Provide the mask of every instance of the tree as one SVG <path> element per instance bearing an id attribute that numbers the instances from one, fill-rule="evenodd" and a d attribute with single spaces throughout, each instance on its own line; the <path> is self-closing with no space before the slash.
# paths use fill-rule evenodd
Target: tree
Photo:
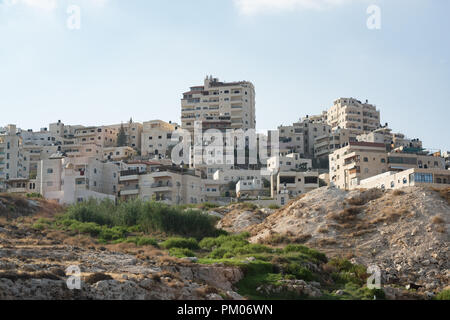
<path id="1" fill-rule="evenodd" d="M 118 134 L 117 141 L 117 146 L 120 147 L 127 146 L 127 138 L 123 124 L 122 124 Z"/>

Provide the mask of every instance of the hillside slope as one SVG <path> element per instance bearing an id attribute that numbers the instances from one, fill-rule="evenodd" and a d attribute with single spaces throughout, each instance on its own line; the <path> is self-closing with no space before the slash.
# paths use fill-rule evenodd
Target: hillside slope
<path id="1" fill-rule="evenodd" d="M 330 256 L 344 256 L 367 266 L 376 265 L 381 268 L 384 283 L 403 285 L 414 283 L 428 290 L 442 289 L 449 285 L 450 274 L 448 256 L 450 205 L 438 192 L 423 188 L 405 188 L 403 191 L 359 190 L 348 192 L 332 188 L 322 188 L 311 192 L 271 215 L 260 224 L 255 224 L 238 231 L 251 231 L 251 242 L 267 243 L 272 245 L 294 242 L 302 243 L 310 247 L 318 249 Z M 442 195 L 448 197 L 448 191 Z"/>

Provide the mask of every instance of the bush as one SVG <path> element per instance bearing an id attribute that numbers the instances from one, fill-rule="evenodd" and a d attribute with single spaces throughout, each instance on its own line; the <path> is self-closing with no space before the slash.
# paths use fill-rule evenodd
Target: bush
<path id="1" fill-rule="evenodd" d="M 446 290 L 444 290 L 436 295 L 435 299 L 438 300 L 450 300 L 450 290 L 448 289 Z"/>
<path id="2" fill-rule="evenodd" d="M 192 238 L 187 239 L 185 238 L 169 238 L 160 245 L 165 249 L 180 248 L 195 250 L 199 249 L 199 245 L 196 239 Z"/>
<path id="3" fill-rule="evenodd" d="M 200 239 L 207 237 L 214 237 L 224 233 L 215 228 L 216 218 L 203 213 L 198 210 L 185 210 L 178 207 L 173 207 L 159 203 L 153 202 L 145 202 L 141 200 L 133 200 L 126 202 L 122 202 L 116 205 L 110 200 L 99 201 L 93 200 L 69 206 L 63 220 L 74 220 L 85 223 L 94 223 L 98 225 L 112 227 L 116 226 L 127 227 L 132 227 L 139 226 L 139 230 L 147 233 L 156 232 L 162 232 Z M 207 204 L 202 204 L 206 207 L 210 207 L 213 205 Z"/>
<path id="4" fill-rule="evenodd" d="M 288 245 L 283 249 L 284 253 L 287 253 L 298 252 L 303 254 L 309 258 L 311 258 L 316 261 L 325 263 L 328 262 L 326 255 L 316 250 L 300 245 Z"/>
<path id="5" fill-rule="evenodd" d="M 169 250 L 169 254 L 172 256 L 179 258 L 191 257 L 195 257 L 195 255 L 190 249 L 182 248 L 172 248 Z"/>
<path id="6" fill-rule="evenodd" d="M 271 204 L 270 206 L 269 204 L 269 209 L 276 210 L 280 209 L 280 206 L 276 204 Z"/>

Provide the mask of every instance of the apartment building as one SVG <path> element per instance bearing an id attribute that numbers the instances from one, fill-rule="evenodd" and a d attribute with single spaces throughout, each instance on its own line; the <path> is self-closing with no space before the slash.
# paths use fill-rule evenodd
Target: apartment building
<path id="1" fill-rule="evenodd" d="M 314 146 L 314 158 L 328 158 L 329 154 L 340 148 L 344 147 L 346 145 L 351 141 L 356 141 L 356 138 L 351 138 L 351 134 L 350 129 L 335 129 L 330 132 L 320 136 L 315 139 Z"/>
<path id="2" fill-rule="evenodd" d="M 236 194 L 237 198 L 254 198 L 259 197 L 264 195 L 265 188 L 264 187 L 263 181 L 260 179 L 255 179 L 251 180 L 240 180 L 236 185 Z"/>
<path id="3" fill-rule="evenodd" d="M 283 205 L 287 204 L 287 200 L 288 201 L 313 190 L 319 188 L 319 174 L 317 171 L 299 172 L 280 172 L 271 176 L 271 197 L 278 200 L 279 204 Z"/>
<path id="4" fill-rule="evenodd" d="M 371 177 L 379 175 L 389 171 L 394 172 L 399 172 L 414 168 L 421 169 L 445 170 L 445 159 L 438 153 L 434 154 L 430 154 L 422 149 L 400 147 L 391 152 L 387 152 L 385 143 L 355 142 L 350 142 L 349 145 L 336 151 L 330 155 L 330 183 L 342 189 L 348 190 L 360 187 L 360 182 Z"/>
<path id="5" fill-rule="evenodd" d="M 127 146 L 123 147 L 111 147 L 103 148 L 103 159 L 106 160 L 111 161 L 109 160 L 116 161 L 122 161 L 130 159 L 137 154 L 136 150 L 134 148 Z"/>
<path id="6" fill-rule="evenodd" d="M 28 178 L 28 173 L 27 168 L 23 166 L 22 139 L 18 133 L 17 129 L 15 125 L 8 125 L 0 136 L 0 189 L 6 189 L 5 182 L 11 179 Z"/>
<path id="7" fill-rule="evenodd" d="M 388 152 L 392 150 L 400 147 L 415 148 L 417 149 L 422 148 L 422 142 L 418 139 L 408 139 L 404 134 L 398 133 L 393 133 L 391 129 L 387 127 L 383 127 L 373 131 L 369 133 L 365 133 L 357 136 L 357 141 L 364 142 L 380 143 L 384 143 Z"/>
<path id="8" fill-rule="evenodd" d="M 154 120 L 152 121 L 144 122 L 141 136 L 141 153 L 142 157 L 151 158 L 157 157 L 170 158 L 170 148 L 177 143 L 172 141 L 172 136 L 173 132 L 179 129 L 179 125 L 175 123 L 170 122 L 166 122 L 159 120 Z"/>
<path id="9" fill-rule="evenodd" d="M 142 146 L 141 147 L 141 143 L 143 128 L 143 124 L 130 120 L 129 122 L 120 124 L 106 126 L 107 129 L 111 129 L 115 132 L 119 133 L 122 127 L 123 127 L 125 133 L 127 146 L 132 148 L 136 150 L 141 150 Z"/>
<path id="10" fill-rule="evenodd" d="M 63 137 L 56 135 L 45 128 L 41 128 L 37 133 L 30 129 L 25 131 L 19 129 L 19 134 L 22 138 L 23 142 L 23 145 L 46 146 L 63 145 Z"/>
<path id="11" fill-rule="evenodd" d="M 226 129 L 252 129 L 256 126 L 255 103 L 255 89 L 252 83 L 247 81 L 231 82 L 222 82 L 218 79 L 211 76 L 205 79 L 203 85 L 191 87 L 189 91 L 184 93 L 181 102 L 181 112 L 182 128 L 187 130 L 193 134 L 195 121 L 202 121 L 204 127 Z"/>
<path id="12" fill-rule="evenodd" d="M 216 171 L 213 175 L 212 179 L 215 181 L 225 182 L 223 183 L 237 182 L 241 180 L 260 180 L 264 177 L 261 174 L 261 170 L 238 169 L 221 169 Z"/>
<path id="13" fill-rule="evenodd" d="M 102 147 L 113 147 L 117 145 L 117 141 L 118 129 L 103 126 L 101 127 L 86 127 L 75 129 L 74 133 L 75 141 L 76 139 L 76 144 L 80 145 L 89 144 L 96 144 Z"/>
<path id="14" fill-rule="evenodd" d="M 66 140 L 70 140 L 68 141 L 75 139 L 75 132 L 80 129 L 84 129 L 84 126 L 78 125 L 66 125 L 60 120 L 59 120 L 55 123 L 53 123 L 49 124 L 49 131 L 52 135 L 56 137 L 56 136 L 64 138 Z"/>
<path id="15" fill-rule="evenodd" d="M 106 199 L 114 200 L 118 190 L 119 176 L 120 169 L 119 164 L 111 162 L 102 162 L 92 158 L 70 158 L 62 156 L 56 156 L 46 160 L 42 160 L 39 165 L 36 182 L 40 193 L 46 199 L 56 200 L 62 204 L 71 204 L 88 200 L 92 198 L 101 200 Z"/>
<path id="16" fill-rule="evenodd" d="M 173 167 L 168 167 L 162 166 L 151 172 L 131 170 L 130 169 L 120 172 L 120 198 L 125 200 L 132 198 L 140 198 L 146 201 L 153 201 L 160 202 L 171 205 L 192 204 L 197 204 L 205 202 L 204 185 L 200 177 L 195 175 L 194 171 Z"/>
<path id="17" fill-rule="evenodd" d="M 279 171 L 283 172 L 292 171 L 306 171 L 312 169 L 312 159 L 304 159 L 299 156 L 301 155 L 297 153 L 293 153 L 285 156 L 281 156 L 277 157 L 276 156 L 272 157 L 267 160 L 267 170 L 272 173 L 275 173 Z"/>
<path id="18" fill-rule="evenodd" d="M 368 103 L 367 99 L 365 103 L 353 98 L 340 98 L 334 101 L 334 105 L 327 111 L 327 121 L 333 130 L 340 128 L 349 129 L 351 130 L 351 137 L 356 138 L 356 136 L 364 133 L 368 133 L 377 129 L 380 128 L 380 111 L 376 109 L 376 106 Z"/>
<path id="19" fill-rule="evenodd" d="M 394 150 L 388 154 L 388 171 L 401 171 L 413 168 L 424 169 L 438 169 L 445 170 L 446 167 L 445 158 L 443 158 L 439 152 L 435 154 L 431 154 L 423 149 L 401 147 Z"/>
<path id="20" fill-rule="evenodd" d="M 437 188 L 445 188 L 450 186 L 450 170 L 434 169 L 426 169 L 412 168 L 399 172 L 391 171 L 365 179 L 360 182 L 360 187 L 363 188 L 398 189 L 406 187 L 421 186 L 425 186 Z"/>
<path id="21" fill-rule="evenodd" d="M 330 177 L 330 183 L 338 188 L 348 190 L 359 186 L 359 182 L 362 180 L 388 171 L 388 162 L 386 150 L 384 143 L 352 142 L 348 145 L 335 151 L 329 155 Z"/>
<path id="22" fill-rule="evenodd" d="M 299 153 L 304 158 L 314 158 L 314 143 L 317 138 L 331 133 L 331 128 L 324 119 L 324 115 L 311 116 L 313 117 L 307 116 L 290 126 L 281 126 L 278 128 L 280 140 L 280 154 L 285 155 L 291 153 Z"/>
<path id="23" fill-rule="evenodd" d="M 450 152 L 448 151 L 443 153 L 443 157 L 445 161 L 446 165 L 446 169 L 450 169 Z"/>

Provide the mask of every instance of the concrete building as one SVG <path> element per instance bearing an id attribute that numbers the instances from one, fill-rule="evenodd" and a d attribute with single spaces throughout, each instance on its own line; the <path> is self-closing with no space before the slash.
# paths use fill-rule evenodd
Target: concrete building
<path id="1" fill-rule="evenodd" d="M 391 129 L 386 127 L 382 127 L 373 131 L 369 133 L 365 133 L 357 136 L 357 141 L 363 142 L 380 143 L 384 143 L 388 152 L 392 150 L 400 147 L 413 148 L 422 148 L 422 142 L 418 139 L 410 139 L 406 138 L 404 134 L 398 133 L 393 133 Z"/>
<path id="2" fill-rule="evenodd" d="M 339 188 L 348 190 L 360 187 L 360 182 L 371 177 L 379 175 L 389 171 L 399 172 L 413 168 L 422 169 L 430 169 L 445 170 L 445 159 L 438 154 L 430 154 L 422 149 L 414 149 L 401 147 L 388 153 L 384 143 L 356 142 L 350 142 L 349 145 L 336 151 L 330 155 L 330 183 Z"/>
<path id="3" fill-rule="evenodd" d="M 292 126 L 281 126 L 278 128 L 280 140 L 280 154 L 285 155 L 291 153 L 297 153 L 304 158 L 314 158 L 314 143 L 317 138 L 331 133 L 331 127 L 324 121 L 324 115 L 319 115 L 317 116 L 307 116 L 303 118 L 298 122 L 294 123 Z"/>
<path id="4" fill-rule="evenodd" d="M 222 82 L 211 76 L 205 79 L 203 85 L 191 87 L 189 91 L 184 93 L 181 102 L 182 111 L 181 112 L 182 128 L 187 130 L 193 133 L 195 121 L 203 121 L 203 127 L 219 127 L 222 129 L 248 129 L 255 128 L 256 124 L 255 107 L 255 89 L 252 83 L 247 81 L 233 82 Z"/>
<path id="5" fill-rule="evenodd" d="M 93 158 L 72 158 L 56 156 L 47 160 L 42 160 L 39 165 L 37 178 L 36 180 L 37 188 L 42 196 L 47 199 L 56 200 L 62 204 L 71 204 L 88 200 L 92 198 L 101 200 L 106 199 L 115 200 L 118 189 L 120 165 L 116 163 L 99 161 Z"/>
<path id="6" fill-rule="evenodd" d="M 314 144 L 314 158 L 328 158 L 329 154 L 340 148 L 344 147 L 346 145 L 351 141 L 356 141 L 356 138 L 351 138 L 351 134 L 350 129 L 335 129 L 330 132 L 316 138 Z"/>
<path id="7" fill-rule="evenodd" d="M 122 129 L 120 128 L 123 127 L 125 132 L 127 144 L 127 146 L 132 148 L 136 150 L 137 151 L 141 150 L 141 143 L 143 128 L 143 124 L 130 120 L 129 122 L 120 124 L 106 126 L 107 129 L 111 129 L 115 132 L 120 133 L 118 132 Z"/>
<path id="8" fill-rule="evenodd" d="M 350 142 L 349 145 L 335 151 L 329 155 L 330 175 L 330 183 L 338 188 L 347 190 L 359 186 L 359 182 L 362 180 L 388 171 L 388 163 L 386 149 L 384 143 Z"/>
<path id="9" fill-rule="evenodd" d="M 313 190 L 319 188 L 319 173 L 315 171 L 301 172 L 294 172 L 280 172 L 271 176 L 271 196 L 273 199 L 277 199 L 280 205 L 285 205 L 288 201 Z"/>
<path id="10" fill-rule="evenodd" d="M 254 179 L 252 180 L 240 180 L 236 185 L 236 192 L 237 198 L 242 199 L 255 198 L 263 195 L 265 190 L 264 185 L 261 179 Z"/>
<path id="11" fill-rule="evenodd" d="M 12 179 L 28 178 L 28 169 L 23 166 L 22 139 L 18 133 L 17 129 L 15 125 L 8 125 L 0 136 L 0 189 L 6 189 L 5 181 Z"/>
<path id="12" fill-rule="evenodd" d="M 141 156 L 145 158 L 153 158 L 157 157 L 170 158 L 170 153 L 169 155 L 170 147 L 175 145 L 176 143 L 172 141 L 172 133 L 180 128 L 176 123 L 166 122 L 159 120 L 154 120 L 152 121 L 144 122 L 143 126 L 141 142 Z"/>
<path id="13" fill-rule="evenodd" d="M 117 146 L 117 139 L 118 131 L 117 129 L 104 126 L 100 127 L 86 127 L 78 129 L 75 129 L 74 134 L 76 140 L 76 144 L 82 145 L 87 144 L 96 144 L 102 147 L 112 147 Z"/>
<path id="14" fill-rule="evenodd" d="M 290 171 L 306 171 L 312 169 L 312 159 L 302 159 L 298 153 L 293 153 L 285 156 L 272 157 L 267 160 L 267 170 L 272 173 L 275 173 L 279 171 L 285 172 Z"/>
<path id="15" fill-rule="evenodd" d="M 445 161 L 446 165 L 446 169 L 450 169 L 450 152 L 448 151 L 443 153 L 443 157 Z"/>
<path id="16" fill-rule="evenodd" d="M 113 147 L 103 148 L 103 159 L 106 160 L 118 161 L 122 161 L 130 159 L 137 154 L 136 150 L 134 148 L 127 146 L 123 147 Z"/>
<path id="17" fill-rule="evenodd" d="M 204 186 L 200 177 L 196 176 L 194 172 L 190 170 L 186 170 L 174 167 L 166 167 L 162 166 L 151 172 L 131 170 L 130 169 L 120 172 L 120 198 L 124 200 L 135 198 L 139 198 L 148 201 L 153 201 L 160 202 L 171 205 L 192 204 L 199 204 L 205 202 Z"/>
<path id="18" fill-rule="evenodd" d="M 371 132 L 381 127 L 380 120 L 380 111 L 376 109 L 376 106 L 369 104 L 367 99 L 365 103 L 353 98 L 341 98 L 334 101 L 334 105 L 327 111 L 327 122 L 332 128 L 334 130 L 342 128 L 351 130 L 351 137 L 355 137 L 358 135 Z"/>
<path id="19" fill-rule="evenodd" d="M 400 189 L 404 187 L 421 186 L 425 186 L 437 188 L 445 188 L 450 186 L 450 170 L 434 169 L 423 169 L 413 168 L 399 172 L 391 171 L 365 179 L 360 182 L 360 188 Z"/>

